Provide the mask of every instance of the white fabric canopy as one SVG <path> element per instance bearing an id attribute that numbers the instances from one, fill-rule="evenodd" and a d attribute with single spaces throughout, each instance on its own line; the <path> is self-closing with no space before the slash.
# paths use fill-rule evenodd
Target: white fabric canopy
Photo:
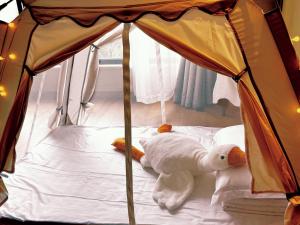
<path id="1" fill-rule="evenodd" d="M 180 56 L 176 53 L 172 51 L 161 45 L 159 45 L 160 49 L 162 72 L 162 79 L 161 81 L 156 55 L 156 42 L 140 30 L 136 29 L 130 33 L 131 51 L 131 74 L 133 82 L 133 90 L 136 97 L 137 102 L 143 102 L 141 103 L 149 104 L 163 100 L 169 100 L 173 96 L 179 67 L 180 60 Z M 163 93 L 160 92 L 163 90 Z"/>

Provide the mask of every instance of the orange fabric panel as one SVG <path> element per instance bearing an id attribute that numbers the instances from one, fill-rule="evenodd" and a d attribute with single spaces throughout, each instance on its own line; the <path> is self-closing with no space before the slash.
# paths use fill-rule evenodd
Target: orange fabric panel
<path id="1" fill-rule="evenodd" d="M 79 23 L 85 25 L 89 25 L 102 16 L 108 15 L 122 22 L 131 22 L 150 12 L 155 14 L 167 20 L 174 20 L 181 16 L 186 10 L 196 7 L 211 14 L 224 14 L 225 11 L 229 11 L 235 4 L 236 0 L 172 0 L 143 0 L 135 1 L 131 0 L 115 1 L 106 1 L 82 0 L 72 1 L 72 4 L 65 0 L 61 0 L 57 1 L 53 0 L 49 1 L 41 0 L 43 1 L 38 0 L 28 5 L 26 5 L 31 8 L 32 16 L 41 24 L 45 24 L 63 16 L 67 15 L 71 17 Z"/>
<path id="2" fill-rule="evenodd" d="M 63 61 L 69 57 L 75 54 L 97 40 L 97 39 L 117 26 L 119 23 L 112 18 L 104 17 L 97 21 L 93 26 L 88 28 L 80 26 L 70 19 L 65 17 L 53 22 L 42 26 L 39 26 L 34 33 L 28 53 L 26 64 L 30 69 L 36 73 L 38 73 L 50 68 L 56 64 Z"/>
<path id="3" fill-rule="evenodd" d="M 22 126 L 26 111 L 30 89 L 32 82 L 32 78 L 26 71 L 22 76 L 18 90 L 15 99 L 5 126 L 5 128 L 1 138 L 0 145 L 0 171 L 14 172 L 14 162 L 16 158 L 15 155 L 15 147 L 17 140 L 19 134 Z"/>
<path id="4" fill-rule="evenodd" d="M 2 55 L 2 51 L 4 46 L 2 45 L 4 45 L 6 33 L 8 29 L 7 23 L 0 21 L 0 35 L 1 33 L 0 38 L 0 55 Z"/>
<path id="5" fill-rule="evenodd" d="M 246 56 L 251 72 L 252 85 L 255 87 L 265 114 L 279 144 L 290 162 L 292 168 L 295 172 L 295 179 L 299 184 L 300 178 L 300 166 L 299 162 L 300 154 L 299 148 L 300 144 L 300 116 L 296 111 L 299 106 L 299 104 L 276 44 L 266 20 L 260 8 L 256 5 L 254 1 L 248 0 L 238 1 L 235 8 L 229 15 L 236 30 Z M 259 170 L 259 165 L 256 169 Z"/>
<path id="6" fill-rule="evenodd" d="M 291 42 L 287 29 L 285 25 L 279 8 L 278 10 L 274 10 L 266 15 L 265 16 L 273 36 L 276 43 L 289 78 L 299 102 L 300 104 L 300 77 L 299 62 L 297 57 L 296 52 Z"/>
<path id="7" fill-rule="evenodd" d="M 30 15 L 28 10 L 25 10 L 22 15 L 15 19 L 15 29 L 9 29 L 8 33 L 5 38 L 4 45 L 2 49 L 2 53 L 5 58 L 6 59 L 2 61 L 0 71 L 0 83 L 4 86 L 8 96 L 0 97 L 0 141 L 4 130 L 5 126 L 13 105 L 14 101 L 20 82 L 23 69 L 23 64 L 26 57 L 28 47 L 30 43 L 31 34 L 35 27 L 36 23 L 32 19 Z M 8 57 L 10 53 L 14 53 L 16 55 L 16 59 L 12 60 Z M 0 166 L 2 169 L 5 162 L 1 161 L 2 165 Z"/>
<path id="8" fill-rule="evenodd" d="M 299 225 L 300 223 L 300 201 L 298 205 L 292 204 L 294 203 L 289 202 L 288 206 L 285 212 L 284 225 Z"/>
<path id="9" fill-rule="evenodd" d="M 276 0 L 275 1 L 273 0 L 252 0 L 264 11 L 262 12 L 266 13 L 276 8 L 277 6 L 277 4 Z"/>
<path id="10" fill-rule="evenodd" d="M 295 38 L 296 36 L 300 36 L 299 16 L 300 8 L 300 1 L 284 1 L 283 6 L 283 15 L 285 22 L 286 25 L 288 29 L 289 34 L 291 38 Z M 295 49 L 299 60 L 300 60 L 300 42 L 295 42 L 294 40 L 293 44 L 295 45 L 293 45 Z"/>
<path id="11" fill-rule="evenodd" d="M 165 21 L 154 15 L 146 15 L 134 23 L 147 34 L 160 43 L 177 52 L 189 60 L 199 65 L 228 76 L 233 76 L 238 74 L 245 69 L 245 66 L 240 49 L 233 32 L 225 17 L 218 16 L 218 17 L 196 10 L 192 10 L 188 12 L 175 22 L 171 22 Z"/>
<path id="12" fill-rule="evenodd" d="M 277 191 L 286 193 L 294 192 L 298 189 L 291 170 L 280 146 L 259 103 L 258 104 L 259 99 L 254 97 L 255 90 L 247 88 L 252 85 L 247 75 L 244 75 L 238 84 L 238 89 L 242 104 L 247 140 L 246 142 L 248 159 L 250 169 L 253 176 L 253 192 Z M 255 146 L 249 146 L 249 141 L 253 142 L 251 134 L 255 136 L 259 149 L 251 148 Z M 248 126 L 248 122 L 251 127 Z"/>
<path id="13" fill-rule="evenodd" d="M 4 203 L 5 203 L 8 198 L 8 193 L 4 183 L 1 177 L 0 178 L 0 206 Z"/>

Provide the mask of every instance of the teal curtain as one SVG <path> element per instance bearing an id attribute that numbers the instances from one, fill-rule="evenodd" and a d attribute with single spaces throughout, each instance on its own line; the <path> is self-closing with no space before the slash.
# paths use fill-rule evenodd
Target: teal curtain
<path id="1" fill-rule="evenodd" d="M 174 94 L 174 102 L 184 107 L 191 108 L 196 110 L 201 111 L 208 105 L 212 104 L 213 95 L 213 91 L 216 80 L 217 73 L 201 67 L 183 58 L 181 61 Z"/>

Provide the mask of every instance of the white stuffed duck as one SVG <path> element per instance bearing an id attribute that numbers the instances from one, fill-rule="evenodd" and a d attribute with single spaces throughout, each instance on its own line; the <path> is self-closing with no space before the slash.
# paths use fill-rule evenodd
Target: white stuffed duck
<path id="1" fill-rule="evenodd" d="M 236 146 L 234 145 L 225 145 L 217 146 L 209 151 L 206 150 L 198 141 L 183 135 L 172 133 L 161 133 L 149 139 L 142 139 L 140 142 L 144 149 L 145 155 L 140 158 L 140 161 L 143 167 L 151 167 L 159 176 L 153 191 L 153 198 L 161 207 L 165 207 L 171 211 L 176 209 L 181 205 L 182 205 L 192 192 L 194 187 L 194 177 L 202 174 L 203 173 L 226 169 L 233 166 L 240 166 L 246 163 L 245 153 Z"/>
<path id="2" fill-rule="evenodd" d="M 219 170 L 223 170 L 231 167 L 244 165 L 246 161 L 245 153 L 236 146 L 234 145 L 225 145 L 217 146 L 209 151 L 204 148 L 199 142 L 185 135 L 173 133 L 162 133 L 152 137 L 152 138 L 139 140 L 144 150 L 144 154 L 132 145 L 132 150 L 133 158 L 139 161 L 144 168 L 151 167 L 159 176 L 153 191 L 153 199 L 162 207 L 164 207 L 171 211 L 176 209 L 183 204 L 192 192 L 194 187 L 194 176 L 197 176 L 207 172 L 211 172 Z M 125 140 L 122 138 L 118 138 L 112 145 L 116 147 L 117 150 L 124 152 L 125 146 Z M 166 131 L 163 132 L 169 132 L 170 128 Z"/>

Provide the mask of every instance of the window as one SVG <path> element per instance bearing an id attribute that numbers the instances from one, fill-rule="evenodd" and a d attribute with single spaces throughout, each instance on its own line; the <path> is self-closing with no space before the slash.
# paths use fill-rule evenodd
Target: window
<path id="1" fill-rule="evenodd" d="M 118 64 L 122 64 L 122 57 L 123 59 L 122 52 L 122 39 L 118 39 L 113 42 L 106 45 L 102 47 L 101 46 L 99 52 L 100 64 L 103 65 L 109 65 Z"/>

